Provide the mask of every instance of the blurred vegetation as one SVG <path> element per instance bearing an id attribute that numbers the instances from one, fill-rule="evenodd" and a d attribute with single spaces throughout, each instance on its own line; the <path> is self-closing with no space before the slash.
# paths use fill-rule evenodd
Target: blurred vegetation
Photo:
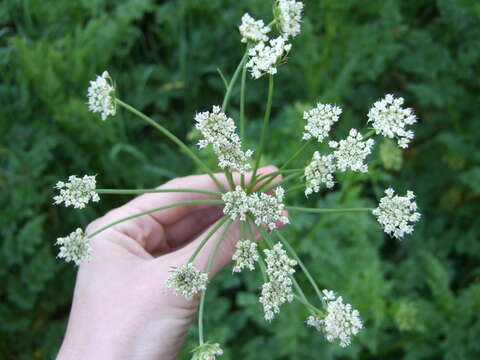
<path id="1" fill-rule="evenodd" d="M 337 138 L 345 135 L 349 127 L 365 127 L 366 114 L 371 104 L 389 91 L 404 97 L 419 116 L 415 141 L 409 149 L 400 153 L 385 140 L 377 148 L 370 166 L 371 177 L 346 175 L 340 188 L 309 198 L 310 206 L 373 205 L 389 184 L 402 193 L 407 189 L 415 190 L 423 216 L 413 235 L 400 242 L 385 237 L 371 215 L 297 215 L 285 232 L 322 286 L 336 290 L 361 311 L 366 327 L 348 350 L 326 343 L 322 336 L 303 325 L 307 313 L 296 303 L 286 306 L 278 319 L 266 325 L 256 297 L 261 279 L 256 273 L 233 277 L 227 269 L 207 294 L 207 338 L 222 343 L 227 352 L 221 359 L 480 359 L 480 153 L 479 148 L 480 2 L 473 0 L 307 0 L 303 30 L 296 39 L 287 65 L 281 67 L 276 78 L 273 120 L 265 163 L 279 163 L 298 147 L 302 126 L 301 111 L 319 100 L 343 106 L 342 120 L 334 131 Z M 102 187 L 152 187 L 174 177 L 197 171 L 165 137 L 123 111 L 105 122 L 87 111 L 85 95 L 89 80 L 107 68 L 117 83 L 119 96 L 155 118 L 194 146 L 193 114 L 221 101 L 224 87 L 215 69 L 231 75 L 243 51 L 236 28 L 244 11 L 270 20 L 270 1 L 185 0 L 179 1 L 131 0 L 90 0 L 68 1 L 36 0 L 4 0 L 0 5 L 0 359 L 53 359 L 64 334 L 76 269 L 55 259 L 54 238 L 65 235 L 128 199 L 121 197 L 104 197 L 100 203 L 79 211 L 52 206 L 52 184 L 72 174 L 97 174 Z M 266 95 L 266 81 L 248 81 L 248 136 L 254 145 Z M 195 345 L 195 326 L 181 358 L 189 358 L 187 351 Z M 238 101 L 234 99 L 231 114 L 235 118 Z M 301 194 L 289 201 L 300 202 Z"/>

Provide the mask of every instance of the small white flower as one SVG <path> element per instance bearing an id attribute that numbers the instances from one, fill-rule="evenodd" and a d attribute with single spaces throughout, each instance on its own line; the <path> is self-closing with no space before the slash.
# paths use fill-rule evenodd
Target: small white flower
<path id="1" fill-rule="evenodd" d="M 278 0 L 279 17 L 280 27 L 283 34 L 286 38 L 290 37 L 294 37 L 300 33 L 300 24 L 301 20 L 302 12 L 304 5 L 302 2 L 291 0 Z"/>
<path id="2" fill-rule="evenodd" d="M 225 215 L 229 215 L 233 221 L 239 218 L 243 221 L 246 220 L 246 215 L 249 209 L 248 195 L 246 193 L 241 187 L 237 185 L 235 191 L 228 192 L 222 195 L 222 199 L 225 203 L 223 211 Z"/>
<path id="3" fill-rule="evenodd" d="M 405 234 L 409 234 L 413 232 L 413 224 L 419 220 L 421 216 L 419 212 L 417 212 L 418 207 L 414 200 L 415 196 L 412 191 L 407 191 L 406 196 L 402 197 L 394 194 L 394 190 L 390 188 L 385 190 L 386 196 L 380 199 L 379 206 L 372 211 L 383 228 L 385 233 L 398 239 L 401 239 Z"/>
<path id="4" fill-rule="evenodd" d="M 191 300 L 195 294 L 204 290 L 205 290 L 208 282 L 208 275 L 200 271 L 194 267 L 192 263 L 188 263 L 188 264 L 176 267 L 172 270 L 170 275 L 166 282 L 167 287 L 173 288 L 175 294 L 180 295 L 184 297 L 188 300 Z"/>
<path id="5" fill-rule="evenodd" d="M 236 250 L 232 256 L 232 260 L 236 262 L 233 268 L 233 272 L 241 272 L 245 268 L 252 270 L 256 269 L 254 263 L 259 260 L 259 255 L 257 249 L 257 245 L 255 242 L 248 240 L 242 240 L 237 242 L 236 246 Z"/>
<path id="6" fill-rule="evenodd" d="M 363 136 L 355 129 L 351 129 L 347 138 L 339 142 L 333 141 L 328 142 L 330 147 L 336 149 L 333 153 L 336 163 L 337 170 L 345 171 L 350 168 L 353 171 L 364 172 L 364 173 L 368 171 L 368 166 L 363 162 L 371 152 L 374 142 L 373 138 L 363 142 Z"/>
<path id="7" fill-rule="evenodd" d="M 368 114 L 368 122 L 372 122 L 373 127 L 377 134 L 393 139 L 395 137 L 400 148 L 407 148 L 410 141 L 413 139 L 414 135 L 413 131 L 405 129 L 407 125 L 411 125 L 417 122 L 417 120 L 411 108 L 403 108 L 404 99 L 402 97 L 396 98 L 391 94 L 387 94 L 384 98 L 374 103 Z"/>
<path id="8" fill-rule="evenodd" d="M 282 187 L 278 186 L 275 191 L 275 196 L 264 193 L 253 193 L 248 198 L 248 206 L 249 212 L 253 215 L 255 224 L 258 225 L 265 224 L 272 230 L 277 227 L 276 223 L 280 222 L 287 225 L 289 222 L 288 218 L 282 214 L 285 207 L 283 203 L 284 191 Z"/>
<path id="9" fill-rule="evenodd" d="M 351 337 L 357 334 L 362 329 L 363 325 L 358 311 L 353 309 L 350 304 L 344 304 L 342 297 L 335 298 L 335 293 L 324 289 L 324 294 L 327 294 L 322 298 L 326 303 L 326 307 L 327 315 L 323 318 L 316 316 L 310 316 L 307 320 L 307 325 L 316 328 L 317 331 L 322 331 L 325 335 L 326 339 L 330 342 L 340 341 L 340 346 L 345 347 L 351 343 Z"/>
<path id="10" fill-rule="evenodd" d="M 195 117 L 196 127 L 202 134 L 204 138 L 198 142 L 199 147 L 203 148 L 210 144 L 213 146 L 213 149 L 219 160 L 219 167 L 224 168 L 228 168 L 233 171 L 237 171 L 241 173 L 245 173 L 249 171 L 251 166 L 248 162 L 253 153 L 251 150 L 243 151 L 240 137 L 236 133 L 236 127 L 233 119 L 226 116 L 221 110 L 219 106 L 213 106 L 212 112 L 207 112 L 198 113 Z"/>
<path id="11" fill-rule="evenodd" d="M 270 32 L 270 27 L 264 25 L 263 20 L 256 20 L 247 13 L 242 16 L 242 22 L 239 28 L 240 33 L 242 36 L 241 42 L 246 43 L 250 41 L 253 42 L 260 42 L 260 41 L 264 42 L 268 40 L 268 36 L 266 34 Z"/>
<path id="12" fill-rule="evenodd" d="M 312 137 L 317 138 L 318 142 L 322 142 L 324 138 L 328 137 L 330 131 L 333 124 L 338 121 L 339 117 L 343 110 L 340 107 L 327 104 L 318 103 L 315 108 L 304 112 L 303 117 L 307 122 L 305 126 L 305 131 L 303 134 L 303 140 L 307 140 Z"/>
<path id="13" fill-rule="evenodd" d="M 265 261 L 267 265 L 267 270 L 266 270 L 269 281 L 263 284 L 261 295 L 259 299 L 260 302 L 263 306 L 265 318 L 267 321 L 271 321 L 280 311 L 280 306 L 286 302 L 292 302 L 294 295 L 292 288 L 292 281 L 290 276 L 295 272 L 294 266 L 298 263 L 294 259 L 290 259 L 280 243 L 276 243 L 272 250 L 264 250 L 266 257 Z"/>
<path id="14" fill-rule="evenodd" d="M 192 355 L 192 360 L 215 360 L 217 356 L 219 356 L 223 355 L 223 351 L 218 343 L 205 343 L 201 345 L 192 350 L 193 356 Z"/>
<path id="15" fill-rule="evenodd" d="M 250 69 L 251 74 L 254 79 L 258 79 L 263 75 L 267 73 L 273 75 L 277 73 L 277 65 L 291 49 L 291 45 L 286 43 L 286 40 L 282 36 L 270 40 L 268 43 L 263 41 L 258 43 L 248 50 L 249 60 L 246 64 L 246 68 Z"/>
<path id="16" fill-rule="evenodd" d="M 90 85 L 87 91 L 88 102 L 89 110 L 95 113 L 100 113 L 102 120 L 106 120 L 107 117 L 115 115 L 116 109 L 114 94 L 115 89 L 111 83 L 111 79 L 107 71 L 104 71 L 101 76 L 97 76 L 97 77 L 94 81 L 90 81 Z"/>
<path id="17" fill-rule="evenodd" d="M 56 183 L 55 188 L 59 190 L 59 195 L 53 196 L 54 204 L 59 204 L 64 203 L 66 207 L 73 206 L 74 208 L 81 209 L 90 201 L 95 202 L 99 202 L 99 195 L 95 192 L 96 184 L 95 176 L 84 175 L 82 179 L 74 175 L 71 175 L 66 183 L 61 181 Z"/>
<path id="18" fill-rule="evenodd" d="M 82 229 L 78 228 L 66 237 L 61 238 L 57 238 L 56 245 L 60 246 L 59 252 L 57 256 L 59 258 L 63 258 L 67 262 L 74 262 L 78 266 L 83 262 L 89 260 L 91 256 L 92 249 L 87 236 Z"/>
<path id="19" fill-rule="evenodd" d="M 321 184 L 324 184 L 327 188 L 331 188 L 334 186 L 334 182 L 333 173 L 335 172 L 336 168 L 333 155 L 322 155 L 317 151 L 315 151 L 312 160 L 306 167 L 304 173 L 306 181 L 306 186 L 305 195 L 307 196 L 314 192 L 319 192 Z"/>

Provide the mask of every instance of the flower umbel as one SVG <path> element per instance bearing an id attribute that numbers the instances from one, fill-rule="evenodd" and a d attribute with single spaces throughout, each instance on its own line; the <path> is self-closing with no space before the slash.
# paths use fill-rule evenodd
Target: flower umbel
<path id="1" fill-rule="evenodd" d="M 374 103 L 368 114 L 368 122 L 372 122 L 372 125 L 377 134 L 390 138 L 396 138 L 399 146 L 402 148 L 407 148 L 410 141 L 413 139 L 414 135 L 413 131 L 405 129 L 407 125 L 411 125 L 417 122 L 417 120 L 411 108 L 403 108 L 404 99 L 402 97 L 396 98 L 391 94 L 387 94 L 384 98 Z"/>
<path id="2" fill-rule="evenodd" d="M 272 39 L 268 42 L 260 42 L 248 50 L 249 60 L 246 64 L 246 68 L 250 69 L 251 74 L 254 79 L 258 79 L 263 75 L 267 73 L 273 75 L 277 73 L 277 69 L 276 66 L 291 49 L 291 44 L 288 44 L 282 36 Z"/>
<path id="3" fill-rule="evenodd" d="M 257 249 L 257 244 L 252 241 L 247 239 L 238 241 L 236 245 L 236 250 L 231 259 L 236 263 L 233 268 L 233 272 L 241 272 L 245 268 L 254 271 L 255 267 L 254 263 L 259 260 L 259 255 Z"/>
<path id="4" fill-rule="evenodd" d="M 266 321 L 271 321 L 280 311 L 280 306 L 286 302 L 292 302 L 294 295 L 292 288 L 293 283 L 290 277 L 295 271 L 294 267 L 298 263 L 294 260 L 289 258 L 281 243 L 276 243 L 271 251 L 268 249 L 264 250 L 266 257 L 265 261 L 267 265 L 267 274 L 269 281 L 263 284 L 261 295 L 259 299 L 260 302 L 263 306 Z"/>
<path id="5" fill-rule="evenodd" d="M 95 176 L 84 175 L 82 179 L 74 175 L 71 175 L 66 183 L 61 181 L 56 183 L 55 188 L 60 191 L 59 195 L 54 196 L 53 199 L 55 204 L 59 204 L 64 203 L 66 207 L 73 206 L 74 208 L 81 209 L 90 201 L 95 202 L 99 202 L 99 195 L 95 192 L 96 184 Z"/>
<path id="6" fill-rule="evenodd" d="M 59 258 L 63 258 L 67 262 L 74 262 L 77 266 L 86 261 L 90 259 L 92 250 L 89 240 L 87 236 L 81 228 L 77 228 L 77 229 L 66 237 L 61 238 L 57 238 L 56 245 L 60 246 L 60 250 L 57 256 Z"/>
<path id="7" fill-rule="evenodd" d="M 297 36 L 300 32 L 300 25 L 302 13 L 304 3 L 292 0 L 278 0 L 279 17 L 279 21 L 281 30 L 285 38 Z"/>
<path id="8" fill-rule="evenodd" d="M 175 268 L 171 271 L 171 275 L 169 277 L 166 282 L 167 287 L 173 288 L 175 294 L 180 295 L 184 297 L 188 300 L 191 300 L 195 294 L 204 290 L 205 290 L 208 282 L 208 275 L 200 271 L 194 267 L 192 263 L 189 263 Z"/>
<path id="9" fill-rule="evenodd" d="M 217 356 L 223 355 L 223 351 L 218 343 L 205 343 L 201 345 L 192 350 L 193 356 L 192 355 L 192 360 L 215 360 Z"/>
<path id="10" fill-rule="evenodd" d="M 323 184 L 328 188 L 332 188 L 334 186 L 334 182 L 333 173 L 335 172 L 336 168 L 333 155 L 322 155 L 316 150 L 311 161 L 306 167 L 304 173 L 306 182 L 306 186 L 305 195 L 307 196 L 312 193 L 320 191 L 320 185 Z"/>
<path id="11" fill-rule="evenodd" d="M 314 327 L 319 331 L 324 332 L 326 339 L 330 342 L 340 341 L 340 346 L 345 347 L 351 343 L 351 337 L 357 334 L 363 326 L 358 310 L 354 310 L 350 304 L 344 304 L 342 297 L 335 298 L 335 294 L 331 291 L 323 290 L 324 295 L 323 300 L 327 303 L 326 307 L 327 315 L 323 318 L 316 316 L 310 316 L 307 320 L 307 325 Z"/>
<path id="12" fill-rule="evenodd" d="M 335 157 L 336 168 L 341 171 L 345 171 L 350 168 L 353 171 L 364 172 L 368 172 L 368 166 L 362 162 L 370 154 L 374 143 L 374 139 L 369 139 L 363 142 L 363 136 L 355 129 L 351 129 L 347 138 L 339 142 L 333 141 L 328 142 L 330 147 L 336 149 L 333 153 L 334 159 Z"/>
<path id="13" fill-rule="evenodd" d="M 101 76 L 97 76 L 97 77 L 94 81 L 90 81 L 90 85 L 87 91 L 88 102 L 89 110 L 95 113 L 97 112 L 101 114 L 102 120 L 106 120 L 107 117 L 115 115 L 116 109 L 114 94 L 115 89 L 114 88 L 110 77 L 107 71 L 104 71 Z"/>
<path id="14" fill-rule="evenodd" d="M 403 197 L 396 195 L 393 189 L 389 188 L 385 190 L 386 196 L 380 199 L 379 206 L 372 211 L 383 228 L 385 233 L 398 239 L 402 239 L 405 234 L 409 234 L 413 232 L 413 223 L 418 221 L 421 216 L 419 212 L 417 212 L 418 207 L 414 200 L 416 195 L 411 191 L 407 191 L 406 196 Z"/>
<path id="15" fill-rule="evenodd" d="M 266 34 L 271 30 L 269 26 L 265 26 L 263 20 L 255 20 L 249 13 L 245 13 L 242 17 L 241 21 L 243 21 L 239 27 L 239 31 L 242 36 L 241 42 L 245 43 L 249 42 L 260 42 L 260 41 L 264 42 L 268 40 L 268 36 Z"/>
<path id="16" fill-rule="evenodd" d="M 305 126 L 305 131 L 302 139 L 307 140 L 313 137 L 316 138 L 320 142 L 322 142 L 324 138 L 328 137 L 330 131 L 333 124 L 338 121 L 339 117 L 343 110 L 340 107 L 327 104 L 318 103 L 315 108 L 304 112 L 303 117 L 307 122 Z"/>
<path id="17" fill-rule="evenodd" d="M 195 117 L 196 127 L 202 134 L 204 138 L 198 142 L 199 147 L 203 148 L 212 143 L 213 149 L 219 160 L 219 168 L 226 168 L 243 173 L 246 173 L 251 167 L 248 161 L 253 153 L 251 150 L 243 151 L 240 138 L 237 134 L 234 120 L 226 116 L 221 110 L 219 106 L 213 106 L 212 112 L 207 112 L 198 113 Z"/>
<path id="18" fill-rule="evenodd" d="M 250 195 L 248 200 L 249 206 L 249 212 L 253 215 L 255 224 L 258 225 L 265 224 L 272 230 L 277 227 L 277 221 L 287 225 L 289 222 L 288 218 L 283 214 L 284 206 L 283 202 L 284 190 L 282 187 L 278 186 L 275 191 L 275 196 L 264 193 L 254 193 Z"/>
<path id="19" fill-rule="evenodd" d="M 228 192 L 222 195 L 222 199 L 225 203 L 223 211 L 225 215 L 229 215 L 233 221 L 239 217 L 242 221 L 246 219 L 246 215 L 249 210 L 248 196 L 244 190 L 240 186 L 236 186 L 236 188 L 234 191 Z"/>

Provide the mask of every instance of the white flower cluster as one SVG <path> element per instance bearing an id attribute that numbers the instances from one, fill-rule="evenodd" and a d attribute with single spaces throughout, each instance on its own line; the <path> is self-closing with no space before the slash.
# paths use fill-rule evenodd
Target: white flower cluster
<path id="1" fill-rule="evenodd" d="M 368 122 L 372 122 L 373 127 L 377 134 L 390 138 L 396 138 L 398 145 L 402 148 L 407 148 L 410 141 L 413 139 L 414 135 L 413 131 L 404 129 L 407 125 L 411 125 L 417 122 L 417 120 L 411 108 L 403 108 L 404 99 L 402 97 L 396 98 L 391 94 L 387 94 L 384 98 L 374 103 L 368 114 Z"/>
<path id="2" fill-rule="evenodd" d="M 249 60 L 246 64 L 246 68 L 250 69 L 251 74 L 254 79 L 258 79 L 263 75 L 267 73 L 273 75 L 277 73 L 276 65 L 287 55 L 291 48 L 291 44 L 287 43 L 285 38 L 279 36 L 279 37 L 272 39 L 267 42 L 260 41 L 253 47 L 248 50 Z"/>
<path id="3" fill-rule="evenodd" d="M 245 268 L 252 270 L 256 269 L 254 263 L 259 260 L 259 255 L 257 249 L 257 245 L 255 242 L 248 240 L 242 240 L 237 242 L 236 246 L 236 250 L 233 255 L 232 259 L 235 263 L 233 268 L 233 272 L 241 272 Z"/>
<path id="4" fill-rule="evenodd" d="M 351 129 L 347 138 L 339 141 L 329 141 L 330 148 L 335 149 L 332 154 L 326 155 L 322 155 L 316 150 L 311 161 L 305 168 L 304 172 L 306 183 L 305 195 L 307 196 L 312 193 L 320 191 L 320 185 L 324 183 L 327 188 L 332 188 L 334 185 L 333 173 L 337 171 L 347 171 L 348 169 L 359 172 L 367 172 L 368 166 L 363 162 L 371 152 L 374 144 L 374 139 L 363 140 L 363 136 L 355 129 Z"/>
<path id="5" fill-rule="evenodd" d="M 306 167 L 304 172 L 306 181 L 306 186 L 305 195 L 307 196 L 314 192 L 319 192 L 322 182 L 328 188 L 332 188 L 334 185 L 333 173 L 335 172 L 336 168 L 333 155 L 322 155 L 317 151 L 315 151 L 312 160 Z"/>
<path id="6" fill-rule="evenodd" d="M 362 329 L 363 325 L 357 310 L 354 310 L 350 304 L 344 304 L 341 296 L 337 298 L 336 297 L 333 291 L 323 290 L 324 295 L 323 298 L 327 305 L 327 315 L 323 319 L 316 316 L 310 316 L 307 320 L 307 325 L 314 327 L 319 331 L 324 332 L 326 338 L 329 342 L 340 341 L 340 346 L 345 347 L 351 343 L 351 337 L 357 334 Z"/>
<path id="7" fill-rule="evenodd" d="M 67 183 L 60 181 L 54 187 L 60 191 L 59 195 L 53 196 L 54 203 L 58 205 L 59 204 L 64 203 L 66 207 L 73 206 L 74 208 L 81 209 L 90 201 L 96 202 L 100 199 L 98 194 L 95 192 L 96 184 L 95 176 L 84 175 L 82 179 L 74 175 L 70 175 Z"/>
<path id="8" fill-rule="evenodd" d="M 284 190 L 282 187 L 278 186 L 275 191 L 275 196 L 264 193 L 254 193 L 249 196 L 249 210 L 254 218 L 256 225 L 265 224 L 272 230 L 276 228 L 276 223 L 280 222 L 284 224 L 288 224 L 289 220 L 286 216 L 282 215 L 284 208 L 283 200 L 284 196 Z"/>
<path id="9" fill-rule="evenodd" d="M 416 195 L 411 191 L 407 191 L 406 196 L 402 197 L 394 194 L 394 190 L 390 188 L 385 190 L 386 196 L 380 199 L 379 206 L 372 211 L 383 228 L 385 233 L 398 239 L 401 239 L 405 234 L 409 234 L 413 232 L 413 223 L 418 221 L 421 216 L 419 212 L 417 212 L 418 207 L 414 200 Z"/>
<path id="10" fill-rule="evenodd" d="M 334 149 L 336 149 L 333 153 L 335 160 L 337 169 L 341 171 L 345 171 L 348 169 L 364 173 L 368 171 L 368 167 L 364 162 L 365 158 L 370 154 L 374 143 L 374 139 L 368 139 L 367 141 L 363 141 L 363 136 L 355 129 L 351 129 L 347 138 L 339 142 L 333 141 L 329 141 L 329 146 Z"/>
<path id="11" fill-rule="evenodd" d="M 302 12 L 304 5 L 302 2 L 298 2 L 293 0 L 278 0 L 279 17 L 280 27 L 284 37 L 286 38 L 290 37 L 294 37 L 300 33 L 300 25 Z"/>
<path id="12" fill-rule="evenodd" d="M 290 259 L 280 243 L 276 243 L 272 250 L 264 250 L 266 256 L 265 261 L 267 265 L 267 274 L 269 282 L 263 283 L 261 295 L 259 299 L 260 302 L 263 306 L 266 321 L 271 321 L 280 311 L 280 306 L 286 302 L 290 302 L 293 300 L 294 296 L 292 288 L 292 280 L 290 276 L 295 273 L 295 269 L 293 267 L 297 265 L 297 261 Z"/>
<path id="13" fill-rule="evenodd" d="M 56 245 L 60 246 L 60 250 L 57 256 L 59 258 L 63 258 L 67 262 L 74 262 L 78 266 L 83 262 L 89 260 L 91 256 L 92 249 L 87 236 L 81 228 L 77 228 L 77 229 L 66 237 L 61 238 L 57 238 Z"/>
<path id="14" fill-rule="evenodd" d="M 111 84 L 111 79 L 107 71 L 104 71 L 101 76 L 97 76 L 97 77 L 94 81 L 90 81 L 90 85 L 87 91 L 88 102 L 89 110 L 95 113 L 97 112 L 101 114 L 102 120 L 106 120 L 107 117 L 111 115 L 112 117 L 116 112 L 116 108 L 114 96 L 114 88 Z"/>
<path id="15" fill-rule="evenodd" d="M 246 43 L 250 41 L 253 42 L 264 42 L 268 40 L 268 36 L 266 34 L 271 30 L 269 26 L 265 26 L 263 20 L 255 20 L 249 13 L 245 13 L 242 17 L 241 21 L 243 21 L 239 27 L 239 31 L 242 36 L 241 42 Z"/>
<path id="16" fill-rule="evenodd" d="M 224 168 L 228 168 L 233 171 L 237 171 L 241 173 L 249 172 L 251 165 L 247 162 L 253 153 L 252 150 L 242 151 L 241 140 L 236 131 L 236 127 L 234 121 L 221 111 L 220 106 L 213 106 L 212 112 L 207 112 L 198 113 L 195 117 L 196 127 L 202 134 L 204 138 L 198 142 L 199 147 L 203 148 L 212 143 L 213 149 L 219 160 L 219 167 Z"/>
<path id="17" fill-rule="evenodd" d="M 316 138 L 320 142 L 322 142 L 324 138 L 328 137 L 330 131 L 333 124 L 338 121 L 339 117 L 343 110 L 340 107 L 327 104 L 318 103 L 315 108 L 304 112 L 303 117 L 305 121 L 306 119 L 305 131 L 303 134 L 303 139 L 307 140 L 313 137 Z"/>
<path id="18" fill-rule="evenodd" d="M 188 263 L 188 264 L 177 267 L 173 269 L 169 277 L 166 282 L 167 287 L 173 288 L 175 294 L 180 295 L 184 297 L 188 300 L 191 300 L 195 294 L 201 291 L 205 290 L 208 282 L 208 275 L 200 271 L 194 267 L 192 263 Z"/>
<path id="19" fill-rule="evenodd" d="M 240 217 L 240 220 L 246 220 L 246 214 L 249 213 L 253 216 L 256 225 L 266 224 L 270 229 L 274 229 L 277 227 L 276 223 L 279 222 L 286 224 L 289 222 L 288 218 L 282 214 L 284 209 L 283 199 L 284 195 L 284 189 L 280 186 L 276 188 L 275 195 L 271 195 L 264 193 L 254 193 L 247 195 L 243 189 L 238 185 L 235 190 L 222 195 L 222 200 L 226 203 L 223 210 L 225 214 L 230 216 L 233 221 Z"/>
<path id="20" fill-rule="evenodd" d="M 223 351 L 218 343 L 210 344 L 212 343 L 204 343 L 193 350 L 192 353 L 193 353 L 192 360 L 215 360 L 217 356 L 219 356 L 223 355 Z"/>

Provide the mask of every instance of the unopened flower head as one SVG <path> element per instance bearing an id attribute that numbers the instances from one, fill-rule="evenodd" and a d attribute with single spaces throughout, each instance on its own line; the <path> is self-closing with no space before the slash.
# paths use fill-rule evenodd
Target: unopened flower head
<path id="1" fill-rule="evenodd" d="M 107 117 L 115 115 L 116 111 L 114 92 L 115 90 L 112 84 L 112 81 L 107 71 L 104 71 L 101 76 L 97 76 L 97 77 L 94 81 L 90 81 L 90 85 L 87 91 L 88 102 L 89 110 L 95 113 L 100 113 L 102 120 L 106 120 Z"/>
<path id="2" fill-rule="evenodd" d="M 225 203 L 223 211 L 225 215 L 229 215 L 233 221 L 239 217 L 242 221 L 246 219 L 246 215 L 249 209 L 248 195 L 246 193 L 240 186 L 237 186 L 235 190 L 226 193 L 222 195 L 222 199 Z"/>
<path id="3" fill-rule="evenodd" d="M 74 208 L 81 209 L 90 201 L 96 202 L 99 201 L 99 196 L 96 192 L 96 183 L 95 176 L 84 175 L 82 179 L 74 175 L 71 175 L 66 183 L 61 181 L 56 183 L 55 188 L 59 190 L 59 195 L 54 196 L 53 199 L 55 204 L 59 204 L 64 203 L 65 207 L 73 206 Z"/>
<path id="4" fill-rule="evenodd" d="M 60 248 L 57 257 L 65 259 L 66 262 L 74 262 L 77 266 L 86 261 L 90 259 L 92 250 L 89 240 L 87 236 L 82 229 L 78 228 L 66 237 L 61 238 L 57 238 L 56 243 Z"/>
<path id="5" fill-rule="evenodd" d="M 322 298 L 326 303 L 326 307 L 327 315 L 323 318 L 316 316 L 310 316 L 307 320 L 307 325 L 311 326 L 324 333 L 327 340 L 330 342 L 340 341 L 340 346 L 345 347 L 351 343 L 351 337 L 357 334 L 362 329 L 363 325 L 358 311 L 353 309 L 350 304 L 344 304 L 342 297 L 336 298 L 333 292 L 324 290 L 324 295 L 327 291 L 328 296 L 326 295 Z"/>
<path id="6" fill-rule="evenodd" d="M 241 272 L 245 268 L 251 270 L 255 270 L 255 262 L 259 260 L 259 255 L 257 249 L 257 245 L 254 241 L 248 240 L 242 240 L 237 242 L 235 251 L 232 257 L 232 259 L 235 263 L 233 268 L 233 272 Z"/>
<path id="7" fill-rule="evenodd" d="M 413 232 L 413 224 L 419 220 L 421 216 L 419 212 L 417 212 L 418 207 L 414 200 L 416 195 L 411 191 L 407 191 L 406 196 L 402 196 L 394 195 L 395 193 L 393 189 L 389 188 L 385 190 L 386 196 L 380 199 L 379 205 L 372 212 L 377 218 L 377 220 L 383 228 L 385 233 L 398 239 L 402 239 L 405 234 L 409 234 Z"/>
<path id="8" fill-rule="evenodd" d="M 223 355 L 223 351 L 218 343 L 205 343 L 201 345 L 200 345 L 193 350 L 192 349 L 193 357 L 192 355 L 192 360 L 215 360 L 217 356 L 219 356 Z"/>
<path id="9" fill-rule="evenodd" d="M 369 139 L 363 142 L 363 136 L 355 129 L 351 129 L 347 138 L 339 142 L 333 141 L 328 142 L 330 147 L 336 149 L 333 153 L 335 160 L 337 170 L 344 171 L 348 169 L 359 172 L 368 172 L 368 166 L 363 162 L 371 152 L 375 140 Z"/>
<path id="10" fill-rule="evenodd" d="M 339 117 L 343 110 L 340 107 L 328 104 L 318 103 L 315 108 L 304 112 L 303 117 L 305 121 L 306 119 L 305 131 L 303 134 L 303 139 L 307 140 L 313 137 L 316 138 L 320 142 L 322 142 L 324 138 L 328 137 L 330 131 L 333 124 L 338 121 Z"/>
<path id="11" fill-rule="evenodd" d="M 236 133 L 236 127 L 233 119 L 229 118 L 221 110 L 220 106 L 213 106 L 212 112 L 205 112 L 199 113 L 195 116 L 196 128 L 203 134 L 203 139 L 198 142 L 199 147 L 203 148 L 210 144 L 213 146 L 213 149 L 219 160 L 219 166 L 222 168 L 227 168 L 243 173 L 249 172 L 251 165 L 247 162 L 253 153 L 251 150 L 243 151 L 240 138 Z"/>
<path id="12" fill-rule="evenodd" d="M 407 125 L 411 125 L 417 122 L 417 120 L 411 108 L 403 108 L 404 99 L 402 97 L 396 98 L 391 94 L 387 94 L 384 98 L 374 103 L 368 114 L 368 122 L 372 122 L 372 125 L 377 134 L 390 138 L 396 138 L 398 145 L 402 148 L 407 148 L 414 135 L 413 131 L 405 129 Z"/>
<path id="13" fill-rule="evenodd" d="M 266 34 L 270 32 L 270 27 L 265 26 L 263 20 L 255 20 L 250 14 L 246 13 L 242 16 L 242 22 L 239 28 L 240 33 L 242 36 L 241 42 L 245 43 L 250 42 L 264 42 L 268 40 L 268 36 Z"/>
<path id="14" fill-rule="evenodd" d="M 305 195 L 307 196 L 314 192 L 319 192 L 321 183 L 328 188 L 332 188 L 334 185 L 334 180 L 333 173 L 335 172 L 336 168 L 333 155 L 322 155 L 317 151 L 315 151 L 312 160 L 306 167 L 304 173 L 306 182 L 306 186 Z"/>
<path id="15" fill-rule="evenodd" d="M 272 230 L 277 227 L 277 221 L 287 225 L 289 222 L 288 218 L 283 214 L 284 206 L 283 202 L 284 190 L 282 187 L 278 186 L 275 191 L 275 195 L 271 195 L 264 193 L 254 193 L 249 196 L 248 201 L 249 205 L 248 207 L 250 212 L 253 216 L 256 225 L 266 224 Z"/>
<path id="16" fill-rule="evenodd" d="M 271 321 L 280 311 L 280 306 L 286 302 L 290 302 L 293 300 L 294 296 L 292 288 L 292 281 L 290 276 L 295 272 L 294 266 L 298 263 L 294 259 L 290 259 L 280 243 L 276 243 L 271 250 L 264 250 L 266 256 L 265 260 L 267 267 L 267 274 L 269 281 L 264 284 L 263 283 L 261 295 L 259 300 L 263 307 L 266 321 Z"/>
<path id="17" fill-rule="evenodd" d="M 280 27 L 284 37 L 293 37 L 297 36 L 300 32 L 300 27 L 302 12 L 304 5 L 302 2 L 291 0 L 278 0 L 279 17 Z"/>
<path id="18" fill-rule="evenodd" d="M 208 282 L 208 275 L 200 271 L 193 266 L 194 265 L 190 263 L 188 264 L 177 267 L 172 270 L 170 275 L 166 282 L 167 287 L 173 288 L 175 294 L 180 295 L 184 297 L 188 300 L 191 300 L 195 294 L 204 290 L 205 290 Z"/>
<path id="19" fill-rule="evenodd" d="M 293 301 L 294 295 L 291 285 L 287 285 L 284 283 L 272 281 L 268 281 L 262 285 L 261 295 L 259 301 L 263 306 L 265 321 L 271 321 L 275 316 L 275 315 L 280 313 L 280 308 L 284 303 Z"/>
<path id="20" fill-rule="evenodd" d="M 291 44 L 288 44 L 282 36 L 272 39 L 268 42 L 260 42 L 248 50 L 249 60 L 246 64 L 246 68 L 250 69 L 251 74 L 254 79 L 259 79 L 262 75 L 267 74 L 273 75 L 277 73 L 277 64 L 287 55 L 291 48 Z"/>

